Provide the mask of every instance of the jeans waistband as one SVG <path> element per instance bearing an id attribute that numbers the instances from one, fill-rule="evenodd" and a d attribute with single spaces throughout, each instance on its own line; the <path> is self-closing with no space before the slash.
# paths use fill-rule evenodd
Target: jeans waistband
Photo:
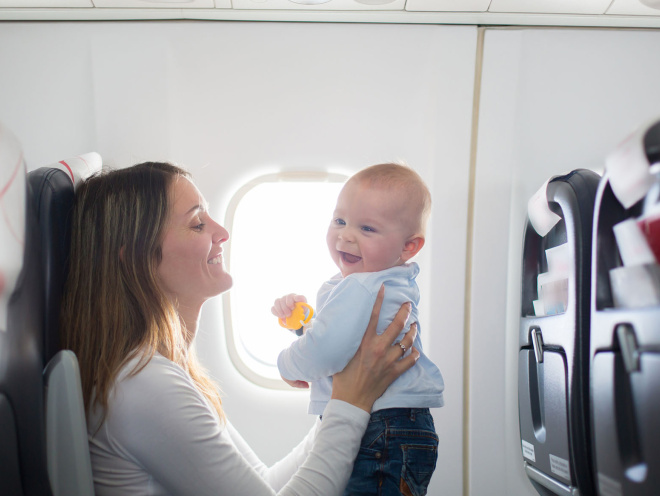
<path id="1" fill-rule="evenodd" d="M 381 420 L 389 418 L 404 416 L 408 417 L 413 418 L 417 415 L 430 414 L 430 408 L 389 408 L 376 411 L 371 413 L 370 421 Z M 319 419 L 322 421 L 323 415 L 319 415 Z"/>
<path id="2" fill-rule="evenodd" d="M 371 413 L 371 421 L 385 419 L 395 417 L 404 416 L 413 418 L 417 415 L 430 414 L 430 408 L 389 408 L 376 411 Z"/>

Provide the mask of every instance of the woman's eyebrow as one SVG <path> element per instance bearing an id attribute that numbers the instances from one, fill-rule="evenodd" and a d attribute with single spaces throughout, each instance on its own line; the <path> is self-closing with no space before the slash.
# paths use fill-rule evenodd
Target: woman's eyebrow
<path id="1" fill-rule="evenodd" d="M 198 211 L 200 211 L 205 212 L 207 209 L 207 205 L 198 204 L 193 206 L 187 211 L 186 211 L 184 215 L 187 216 L 192 213 Z"/>

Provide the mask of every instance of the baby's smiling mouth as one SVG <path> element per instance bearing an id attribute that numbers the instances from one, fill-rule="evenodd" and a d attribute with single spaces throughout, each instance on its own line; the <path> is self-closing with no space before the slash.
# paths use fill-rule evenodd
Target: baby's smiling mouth
<path id="1" fill-rule="evenodd" d="M 344 252 L 340 252 L 340 256 L 341 258 L 345 263 L 352 264 L 359 262 L 362 258 L 358 256 L 354 255 Z"/>

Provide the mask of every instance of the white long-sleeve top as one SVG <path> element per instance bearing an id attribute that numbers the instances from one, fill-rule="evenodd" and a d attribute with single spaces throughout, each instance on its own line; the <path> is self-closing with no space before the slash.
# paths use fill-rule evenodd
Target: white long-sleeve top
<path id="1" fill-rule="evenodd" d="M 273 495 L 326 496 L 342 494 L 351 472 L 369 417 L 368 413 L 350 404 L 333 399 L 324 413 L 323 422 L 318 422 L 299 445 L 283 459 L 271 467 L 266 467 L 229 422 L 223 424 L 206 399 L 194 386 L 191 378 L 182 368 L 160 355 L 155 355 L 139 373 L 133 376 L 128 375 L 137 362 L 129 362 L 121 371 L 111 394 L 106 418 L 99 429 L 98 424 L 102 411 L 98 406 L 88 416 L 88 434 L 96 496 L 143 495 L 213 495 L 252 496 Z"/>
<path id="2" fill-rule="evenodd" d="M 420 294 L 416 279 L 419 272 L 419 265 L 413 262 L 377 272 L 353 273 L 343 279 L 340 274 L 325 282 L 317 294 L 317 311 L 311 326 L 306 333 L 281 352 L 277 362 L 280 373 L 285 379 L 311 381 L 310 401 L 308 413 L 318 415 L 322 414 L 331 396 L 333 374 L 342 370 L 357 351 L 369 322 L 372 309 L 381 285 L 385 284 L 385 292 L 377 326 L 377 333 L 381 334 L 393 320 L 402 305 L 406 302 L 412 302 L 411 313 L 405 328 L 401 332 L 396 341 L 401 340 L 413 322 L 418 323 L 418 333 L 413 345 L 421 353 L 417 363 L 395 380 L 381 397 L 374 403 L 372 411 L 390 408 L 430 408 L 443 406 L 444 383 L 440 370 L 424 353 L 421 340 L 422 328 L 419 322 L 418 309 Z"/>

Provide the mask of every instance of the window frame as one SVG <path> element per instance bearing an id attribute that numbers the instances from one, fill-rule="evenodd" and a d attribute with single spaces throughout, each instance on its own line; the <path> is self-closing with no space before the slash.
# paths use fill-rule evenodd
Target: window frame
<path id="1" fill-rule="evenodd" d="M 261 175 L 242 185 L 231 198 L 227 207 L 224 224 L 227 230 L 231 233 L 233 229 L 234 220 L 237 208 L 247 193 L 259 185 L 266 183 L 289 182 L 313 183 L 330 182 L 343 183 L 350 177 L 346 174 L 323 171 L 282 171 L 280 172 Z M 259 386 L 270 389 L 291 391 L 293 389 L 281 379 L 274 379 L 261 375 L 242 359 L 238 350 L 238 338 L 235 334 L 234 324 L 232 316 L 231 290 L 222 294 L 223 321 L 227 348 L 231 362 L 239 373 L 249 381 Z M 231 236 L 224 248 L 225 254 L 224 260 L 227 271 L 231 273 L 232 253 L 233 248 Z"/>

